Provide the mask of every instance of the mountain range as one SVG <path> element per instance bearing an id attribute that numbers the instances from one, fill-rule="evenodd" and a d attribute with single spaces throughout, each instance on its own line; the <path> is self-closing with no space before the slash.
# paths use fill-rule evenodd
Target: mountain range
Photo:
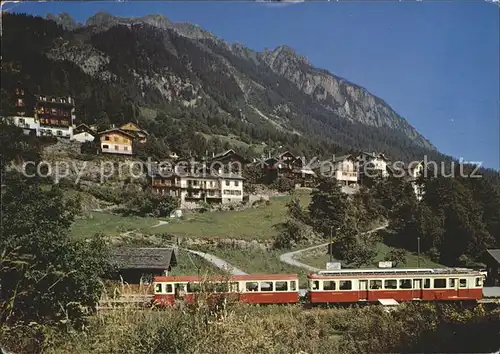
<path id="1" fill-rule="evenodd" d="M 383 100 L 362 87 L 327 71 L 313 66 L 308 60 L 286 45 L 262 52 L 258 52 L 238 43 L 231 44 L 196 25 L 172 22 L 162 15 L 150 15 L 139 18 L 123 18 L 100 12 L 90 17 L 85 24 L 77 24 L 68 14 L 48 15 L 46 19 L 19 14 L 3 14 L 2 100 L 8 107 L 9 94 L 19 82 L 31 92 L 71 95 L 76 98 L 78 118 L 80 122 L 109 124 L 135 120 L 173 150 L 202 152 L 208 149 L 234 147 L 242 149 L 246 155 L 258 154 L 267 149 L 286 148 L 297 153 L 326 155 L 360 150 L 384 152 L 393 159 L 414 159 L 425 154 L 442 157 L 431 143 Z"/>

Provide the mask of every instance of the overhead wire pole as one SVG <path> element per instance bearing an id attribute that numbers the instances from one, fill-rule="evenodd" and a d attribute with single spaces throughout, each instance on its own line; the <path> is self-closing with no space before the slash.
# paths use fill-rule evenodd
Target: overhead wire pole
<path id="1" fill-rule="evenodd" d="M 417 237 L 417 267 L 420 268 L 420 237 Z"/>

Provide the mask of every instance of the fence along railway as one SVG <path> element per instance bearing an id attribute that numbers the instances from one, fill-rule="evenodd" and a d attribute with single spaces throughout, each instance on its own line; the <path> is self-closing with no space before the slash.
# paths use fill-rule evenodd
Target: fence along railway
<path id="1" fill-rule="evenodd" d="M 483 287 L 484 275 L 478 271 L 462 268 L 447 268 L 443 269 L 348 269 L 310 273 L 307 277 L 308 286 L 303 297 L 300 293 L 302 289 L 298 288 L 299 280 L 297 274 L 260 274 L 219 276 L 206 278 L 195 276 L 157 276 L 148 288 L 147 293 L 141 294 L 132 294 L 116 299 L 103 299 L 98 308 L 105 309 L 126 304 L 140 307 L 156 305 L 166 307 L 178 301 L 192 304 L 200 294 L 207 294 L 214 299 L 223 297 L 247 304 L 293 304 L 304 303 L 308 305 L 337 304 L 377 304 L 396 305 L 401 302 L 419 301 L 469 302 L 495 304 L 500 304 L 500 288 L 493 290 Z"/>

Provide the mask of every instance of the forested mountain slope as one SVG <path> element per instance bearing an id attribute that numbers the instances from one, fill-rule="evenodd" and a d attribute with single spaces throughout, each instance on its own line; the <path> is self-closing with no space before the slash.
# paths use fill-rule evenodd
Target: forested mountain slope
<path id="1" fill-rule="evenodd" d="M 71 94 L 77 99 L 77 119 L 87 123 L 119 123 L 136 120 L 173 149 L 202 153 L 206 150 L 215 150 L 235 143 L 248 155 L 260 153 L 262 145 L 281 146 L 308 156 L 322 156 L 354 150 L 384 151 L 394 159 L 410 159 L 424 154 L 439 155 L 432 144 L 421 135 L 382 100 L 361 87 L 313 66 L 290 48 L 282 46 L 262 54 L 238 44 L 231 45 L 195 25 L 174 23 L 159 14 L 136 19 L 119 18 L 105 13 L 97 13 L 83 25 L 76 24 L 68 15 L 49 16 L 51 20 L 16 14 L 3 14 L 2 101 L 8 102 L 10 91 L 20 81 L 31 91 L 52 94 Z M 5 114 L 6 105 L 2 105 Z"/>

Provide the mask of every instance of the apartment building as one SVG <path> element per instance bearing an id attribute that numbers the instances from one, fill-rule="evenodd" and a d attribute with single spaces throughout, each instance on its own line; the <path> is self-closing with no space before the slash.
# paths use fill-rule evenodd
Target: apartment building
<path id="1" fill-rule="evenodd" d="M 74 123 L 76 117 L 75 112 L 75 102 L 73 98 L 69 96 L 65 97 L 61 96 L 53 96 L 38 94 L 36 97 L 36 101 L 34 111 L 34 119 L 39 122 L 39 136 L 53 136 L 65 138 L 72 138 Z"/>
<path id="2" fill-rule="evenodd" d="M 172 196 L 180 199 L 181 207 L 187 207 L 202 201 L 209 203 L 220 203 L 224 204 L 237 203 L 243 201 L 243 185 L 244 179 L 240 174 L 220 173 L 216 171 L 206 171 L 202 172 L 198 171 L 194 172 L 181 169 L 166 169 L 154 168 L 150 173 L 152 191 L 159 194 Z"/>

